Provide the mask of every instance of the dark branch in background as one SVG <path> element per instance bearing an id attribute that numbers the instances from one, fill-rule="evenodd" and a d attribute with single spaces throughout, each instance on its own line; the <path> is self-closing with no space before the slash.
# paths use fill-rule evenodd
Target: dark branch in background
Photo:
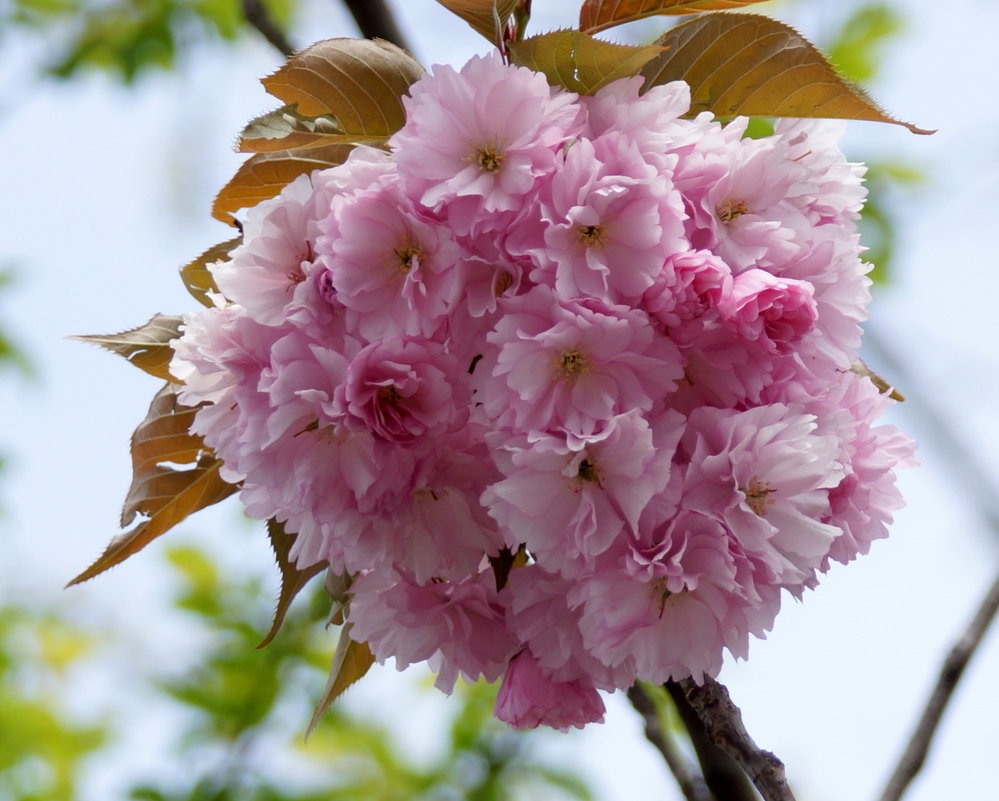
<path id="1" fill-rule="evenodd" d="M 903 411 L 917 419 L 926 438 L 933 440 L 940 455 L 950 463 L 949 471 L 985 524 L 999 537 L 999 491 L 990 477 L 986 466 L 956 433 L 952 420 L 934 405 L 932 393 L 918 390 L 917 379 L 875 326 L 869 323 L 865 329 L 865 350 L 873 353 L 873 359 L 889 378 L 889 383 L 896 383 L 909 395 Z M 968 628 L 949 653 L 941 668 L 939 678 L 926 705 L 922 716 L 898 764 L 881 797 L 881 801 L 897 801 L 922 766 L 943 713 L 966 666 L 996 614 L 999 606 L 999 577 L 997 577 Z"/>
<path id="2" fill-rule="evenodd" d="M 744 770 L 720 745 L 715 743 L 701 716 L 688 700 L 684 688 L 677 682 L 670 681 L 663 685 L 670 695 L 687 730 L 702 770 L 704 781 L 712 795 L 718 801 L 757 801 L 758 797 Z"/>
<path id="3" fill-rule="evenodd" d="M 691 679 L 684 679 L 675 683 L 700 719 L 710 740 L 731 756 L 753 782 L 765 801 L 796 801 L 787 781 L 783 764 L 775 755 L 758 747 L 745 729 L 740 711 L 732 701 L 726 688 L 709 677 L 705 677 L 703 685 L 699 685 Z M 723 796 L 718 794 L 709 782 L 709 786 L 719 799 L 735 798 L 735 795 Z"/>
<path id="4" fill-rule="evenodd" d="M 267 41 L 286 57 L 291 56 L 296 50 L 290 43 L 261 0 L 242 0 L 242 8 L 247 22 L 257 29 Z"/>
<path id="5" fill-rule="evenodd" d="M 344 3 L 353 17 L 362 36 L 366 38 L 378 38 L 387 40 L 408 52 L 412 51 L 396 22 L 392 13 L 385 0 L 344 0 Z"/>
<path id="6" fill-rule="evenodd" d="M 931 741 L 945 709 L 970 659 L 999 609 L 999 577 L 998 575 L 967 629 L 948 654 L 941 668 L 939 677 L 920 720 L 900 760 L 879 801 L 898 801 L 925 761 Z"/>
<path id="7" fill-rule="evenodd" d="M 627 692 L 628 697 L 633 706 L 643 716 L 645 736 L 659 751 L 676 779 L 685 799 L 689 801 L 717 801 L 708 789 L 703 779 L 693 768 L 675 747 L 667 732 L 663 730 L 657 706 L 653 700 L 639 684 L 634 684 Z"/>

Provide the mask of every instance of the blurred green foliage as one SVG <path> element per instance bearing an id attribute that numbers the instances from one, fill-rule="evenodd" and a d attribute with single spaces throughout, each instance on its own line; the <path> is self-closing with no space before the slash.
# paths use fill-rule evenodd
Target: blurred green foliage
<path id="1" fill-rule="evenodd" d="M 868 276 L 878 285 L 890 281 L 895 247 L 895 223 L 892 195 L 900 191 L 913 189 L 926 181 L 925 173 L 919 166 L 900 159 L 866 159 L 867 171 L 865 178 L 868 196 L 859 224 L 862 244 L 867 248 L 863 258 L 874 266 Z M 890 41 L 905 30 L 903 13 L 889 3 L 876 2 L 861 5 L 849 15 L 836 33 L 822 48 L 830 60 L 846 78 L 858 84 L 866 84 L 876 77 L 884 52 Z"/>
<path id="2" fill-rule="evenodd" d="M 460 685 L 448 705 L 451 718 L 432 727 L 400 710 L 398 720 L 377 721 L 338 700 L 306 743 L 303 736 L 310 714 L 309 705 L 321 696 L 336 637 L 323 626 L 330 603 L 319 582 L 292 606 L 281 633 L 265 649 L 255 649 L 269 625 L 273 601 L 259 578 L 231 575 L 196 547 L 174 547 L 167 556 L 178 583 L 175 605 L 205 637 L 191 636 L 183 661 L 194 669 L 148 678 L 149 705 L 134 711 L 137 717 L 166 704 L 183 721 L 157 775 L 131 782 L 128 798 L 144 801 L 503 801 L 507 799 L 590 800 L 591 794 L 577 775 L 548 766 L 536 755 L 537 740 L 550 732 L 515 733 L 491 717 L 495 689 L 488 684 Z M 99 664 L 110 655 L 109 632 L 88 635 L 50 613 L 28 606 L 0 607 L 0 801 L 64 801 L 81 797 L 78 784 L 85 757 L 113 772 L 115 766 L 101 760 L 104 745 L 111 747 L 123 736 L 109 714 L 96 723 L 80 723 L 65 711 L 67 698 L 88 695 L 75 668 L 81 663 Z M 445 731 L 434 757 L 419 761 L 404 753 L 390 729 L 409 729 L 409 737 L 429 729 Z M 413 693 L 438 692 L 428 686 Z"/>
<path id="3" fill-rule="evenodd" d="M 62 705 L 64 698 L 59 691 L 69 670 L 92 646 L 90 639 L 51 613 L 11 605 L 0 607 L 0 801 L 64 801 L 74 797 L 74 788 L 85 756 L 92 753 L 106 741 L 108 733 L 106 725 L 79 722 L 65 712 Z"/>
<path id="4" fill-rule="evenodd" d="M 3 326 L 0 326 L 0 369 L 7 368 L 13 368 L 22 375 L 28 377 L 34 376 L 34 371 L 29 361 L 14 341 L 7 333 Z M 15 281 L 15 275 L 12 269 L 0 269 L 0 293 L 6 293 L 10 286 Z"/>
<path id="5" fill-rule="evenodd" d="M 47 74 L 60 78 L 72 78 L 86 71 L 100 70 L 131 83 L 149 70 L 174 68 L 183 53 L 200 43 L 233 42 L 245 35 L 259 35 L 246 23 L 241 0 L 7 0 L 0 8 L 0 39 L 16 31 L 35 34 L 44 40 L 48 52 L 42 68 Z M 286 26 L 294 16 L 297 0 L 262 0 L 262 5 L 279 24 Z"/>

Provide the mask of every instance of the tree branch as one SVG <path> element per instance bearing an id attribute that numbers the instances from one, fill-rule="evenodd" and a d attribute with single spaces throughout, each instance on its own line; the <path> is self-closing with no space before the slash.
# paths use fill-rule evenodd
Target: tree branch
<path id="1" fill-rule="evenodd" d="M 879 801 L 898 801 L 912 780 L 923 766 L 933 737 L 947 705 L 967 665 L 999 609 L 999 576 L 998 574 L 967 629 L 948 654 L 941 667 L 939 677 L 927 703 L 922 716 L 894 772 L 881 796 Z"/>
<path id="2" fill-rule="evenodd" d="M 242 8 L 246 20 L 263 35 L 266 40 L 287 58 L 293 54 L 296 50 L 288 40 L 284 33 L 277 24 L 261 0 L 242 0 Z"/>
<path id="3" fill-rule="evenodd" d="M 732 701 L 726 688 L 709 677 L 705 677 L 704 683 L 699 685 L 689 678 L 676 683 L 683 692 L 685 698 L 701 720 L 711 741 L 735 760 L 759 791 L 765 801 L 796 801 L 787 781 L 783 764 L 775 755 L 758 747 L 748 733 L 742 721 L 741 712 Z"/>
<path id="4" fill-rule="evenodd" d="M 714 797 L 708 789 L 702 777 L 698 775 L 680 752 L 676 749 L 668 735 L 663 729 L 659 716 L 659 710 L 645 689 L 637 683 L 627 690 L 627 695 L 633 706 L 643 716 L 645 736 L 661 753 L 687 801 L 715 801 Z"/>
<path id="5" fill-rule="evenodd" d="M 720 801 L 757 801 L 758 797 L 746 774 L 737 762 L 724 750 L 714 743 L 701 717 L 688 700 L 685 691 L 678 682 L 670 681 L 664 685 L 669 693 L 687 730 L 702 770 L 705 783 L 714 797 Z"/>
<path id="6" fill-rule="evenodd" d="M 362 36 L 366 38 L 378 38 L 387 40 L 407 51 L 413 52 L 397 24 L 393 15 L 385 0 L 344 0 L 344 3 L 353 17 Z"/>

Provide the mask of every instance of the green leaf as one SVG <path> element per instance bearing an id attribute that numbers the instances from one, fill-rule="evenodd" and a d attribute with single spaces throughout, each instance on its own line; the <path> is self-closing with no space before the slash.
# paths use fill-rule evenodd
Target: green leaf
<path id="1" fill-rule="evenodd" d="M 315 118 L 331 114 L 343 133 L 363 137 L 388 137 L 405 123 L 405 113 L 401 98 L 423 73 L 421 65 L 403 50 L 387 41 L 338 38 L 319 42 L 294 55 L 276 72 L 262 80 L 267 91 L 290 105 L 297 105 L 297 114 Z"/>
<path id="2" fill-rule="evenodd" d="M 508 45 L 511 62 L 544 74 L 550 83 L 580 94 L 592 94 L 605 85 L 617 79 L 638 74 L 646 64 L 662 53 L 662 48 L 655 46 L 634 46 L 614 44 L 594 38 L 578 31 L 564 30 L 532 37 Z"/>
<path id="3" fill-rule="evenodd" d="M 133 480 L 121 514 L 121 527 L 129 525 L 139 513 L 149 517 L 134 528 L 117 536 L 93 564 L 69 582 L 68 586 L 83 582 L 120 563 L 193 513 L 231 495 L 238 488 L 219 477 L 221 463 L 199 437 L 190 433 L 189 429 L 197 408 L 178 405 L 176 385 L 167 384 L 154 398 L 146 418 L 132 436 Z"/>
<path id="4" fill-rule="evenodd" d="M 830 61 L 846 76 L 852 80 L 861 82 L 871 80 L 876 72 L 881 49 L 888 39 L 902 30 L 904 20 L 899 12 L 887 4 L 877 3 L 858 7 L 846 21 L 833 43 L 827 48 Z"/>
<path id="5" fill-rule="evenodd" d="M 211 308 L 214 304 L 209 297 L 209 293 L 220 293 L 208 266 L 216 262 L 227 260 L 231 252 L 243 242 L 241 236 L 218 244 L 206 250 L 200 255 L 180 269 L 181 278 L 185 287 L 192 296 L 204 306 Z"/>
<path id="6" fill-rule="evenodd" d="M 181 317 L 157 314 L 142 326 L 116 334 L 102 335 L 82 335 L 70 337 L 71 339 L 97 345 L 122 356 L 132 364 L 153 376 L 167 381 L 176 380 L 169 373 L 169 364 L 175 352 L 169 343 L 180 336 Z"/>
<path id="7" fill-rule="evenodd" d="M 212 216 L 223 222 L 236 224 L 232 213 L 243 208 L 251 207 L 262 201 L 278 195 L 286 185 L 302 174 L 344 163 L 354 145 L 326 145 L 318 147 L 256 154 L 247 160 L 216 197 L 212 209 Z"/>
<path id="8" fill-rule="evenodd" d="M 511 14 L 517 5 L 517 0 L 437 0 L 440 4 L 469 24 L 473 29 L 495 45 L 500 46 L 504 30 Z"/>
<path id="9" fill-rule="evenodd" d="M 281 588 L 278 601 L 274 613 L 272 625 L 264 639 L 256 648 L 262 648 L 268 645 L 279 631 L 294 598 L 309 581 L 328 566 L 328 562 L 324 560 L 301 570 L 290 558 L 290 551 L 297 535 L 286 532 L 283 524 L 273 518 L 267 521 L 267 531 L 281 575 Z"/>
<path id="10" fill-rule="evenodd" d="M 764 16 L 748 14 L 703 14 L 675 27 L 655 41 L 667 49 L 641 71 L 647 77 L 645 88 L 682 79 L 690 85 L 692 98 L 691 114 L 709 110 L 719 117 L 749 116 L 805 118 L 835 118 L 875 121 L 901 125 L 916 133 L 933 133 L 891 117 L 860 89 L 839 76 L 821 53 L 793 28 Z"/>
<path id="11" fill-rule="evenodd" d="M 323 695 L 317 706 L 306 733 L 307 737 L 314 730 L 329 707 L 346 689 L 365 675 L 374 663 L 375 659 L 366 643 L 360 643 L 350 639 L 349 634 L 353 624 L 347 623 L 342 628 L 337 648 L 333 658 L 329 679 Z"/>
<path id="12" fill-rule="evenodd" d="M 615 26 L 656 15 L 684 15 L 698 12 L 735 9 L 767 0 L 585 0 L 580 11 L 580 30 L 587 33 L 594 33 Z"/>

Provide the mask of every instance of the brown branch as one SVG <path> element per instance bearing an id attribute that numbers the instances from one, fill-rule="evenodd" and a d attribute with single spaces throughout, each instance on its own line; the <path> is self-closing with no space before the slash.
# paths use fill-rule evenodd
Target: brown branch
<path id="1" fill-rule="evenodd" d="M 296 50 L 288 40 L 284 33 L 277 24 L 261 0 L 242 0 L 242 8 L 246 20 L 263 35 L 266 40 L 286 57 L 291 56 Z"/>
<path id="2" fill-rule="evenodd" d="M 707 676 L 701 686 L 690 679 L 683 679 L 677 683 L 682 690 L 686 699 L 702 721 L 705 729 L 712 742 L 734 759 L 757 788 L 765 801 L 796 801 L 787 781 L 783 764 L 775 755 L 758 747 L 748 733 L 742 721 L 741 712 L 732 701 L 726 688 Z"/>
<path id="3" fill-rule="evenodd" d="M 646 690 L 637 683 L 627 690 L 627 695 L 633 706 L 643 716 L 645 736 L 661 753 L 668 767 L 673 774 L 684 796 L 687 801 L 716 801 L 702 778 L 675 747 L 667 733 L 662 727 L 658 709 Z"/>
<path id="4" fill-rule="evenodd" d="M 999 574 L 995 580 L 963 635 L 951 649 L 941 667 L 939 677 L 925 708 L 922 716 L 894 772 L 881 796 L 879 801 L 898 801 L 912 780 L 923 766 L 933 737 L 947 705 L 967 665 L 999 609 Z"/>
<path id="5" fill-rule="evenodd" d="M 677 682 L 669 681 L 664 686 L 669 693 L 687 730 L 702 770 L 705 783 L 717 801 L 757 801 L 758 797 L 751 783 L 738 763 L 724 750 L 714 743 L 699 714 L 687 699 L 685 691 Z"/>
<path id="6" fill-rule="evenodd" d="M 396 22 L 392 12 L 384 0 L 344 0 L 344 3 L 353 17 L 362 36 L 366 38 L 378 38 L 387 40 L 407 51 L 412 51 Z"/>

